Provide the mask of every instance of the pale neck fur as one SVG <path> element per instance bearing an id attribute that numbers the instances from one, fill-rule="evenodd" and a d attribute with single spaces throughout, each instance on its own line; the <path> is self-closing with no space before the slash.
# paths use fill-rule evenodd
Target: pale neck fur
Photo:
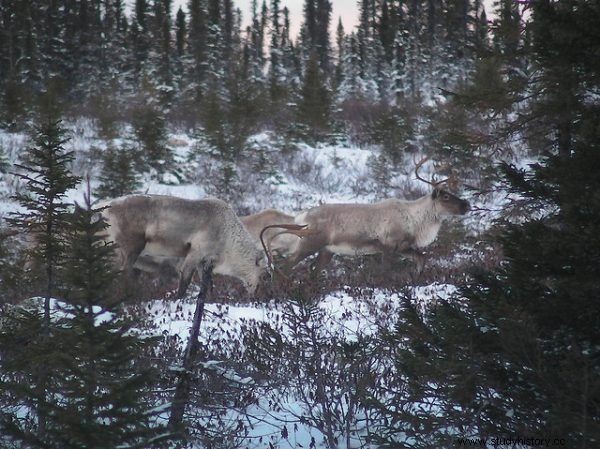
<path id="1" fill-rule="evenodd" d="M 407 203 L 411 212 L 412 231 L 415 238 L 415 246 L 419 248 L 424 247 L 432 243 L 436 238 L 442 223 L 444 217 L 437 208 L 436 204 L 431 197 L 430 193 L 416 200 Z"/>
<path id="2" fill-rule="evenodd" d="M 240 226 L 232 226 L 229 235 L 229 243 L 225 250 L 225 255 L 223 263 L 216 268 L 215 272 L 236 277 L 241 280 L 246 284 L 250 284 L 256 281 L 256 270 L 254 266 L 254 257 L 256 248 L 252 239 L 245 229 Z"/>

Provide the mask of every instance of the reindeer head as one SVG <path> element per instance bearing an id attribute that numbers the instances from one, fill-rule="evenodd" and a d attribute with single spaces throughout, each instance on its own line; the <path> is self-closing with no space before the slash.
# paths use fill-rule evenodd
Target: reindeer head
<path id="1" fill-rule="evenodd" d="M 249 293 L 255 294 L 260 284 L 264 284 L 270 281 L 272 277 L 269 267 L 268 259 L 262 249 L 256 248 L 253 254 L 254 262 L 251 270 L 244 278 L 244 286 Z"/>
<path id="2" fill-rule="evenodd" d="M 254 266 L 250 273 L 244 276 L 244 284 L 248 292 L 255 293 L 260 285 L 266 284 L 272 280 L 274 271 L 279 272 L 283 277 L 287 277 L 274 266 L 272 257 L 269 245 L 270 241 L 266 243 L 264 240 L 264 234 L 266 230 L 273 228 L 277 228 L 285 230 L 279 234 L 287 233 L 295 235 L 301 238 L 309 234 L 309 230 L 305 229 L 308 225 L 282 224 L 277 224 L 264 227 L 260 234 L 260 239 L 263 249 L 256 252 L 255 257 Z"/>
<path id="3" fill-rule="evenodd" d="M 260 232 L 260 242 L 262 245 L 266 259 L 266 275 L 263 275 L 263 280 L 270 280 L 273 276 L 273 272 L 276 271 L 285 278 L 288 277 L 278 269 L 277 269 L 273 263 L 273 257 L 271 254 L 270 241 L 265 244 L 264 235 L 268 229 L 276 228 L 285 230 L 276 235 L 287 234 L 291 234 L 301 238 L 311 234 L 311 231 L 306 227 L 309 225 L 285 224 L 275 224 L 273 225 L 265 226 Z"/>
<path id="4" fill-rule="evenodd" d="M 441 181 L 437 181 L 432 177 L 431 181 L 425 179 L 420 176 L 418 172 L 421 167 L 428 159 L 427 155 L 418 162 L 415 161 L 415 175 L 417 179 L 432 186 L 433 190 L 431 194 L 431 199 L 436 204 L 436 208 L 440 211 L 441 215 L 464 215 L 470 210 L 470 206 L 469 202 L 449 192 L 447 189 L 452 186 L 456 187 L 458 183 L 455 177 L 451 176 Z"/>

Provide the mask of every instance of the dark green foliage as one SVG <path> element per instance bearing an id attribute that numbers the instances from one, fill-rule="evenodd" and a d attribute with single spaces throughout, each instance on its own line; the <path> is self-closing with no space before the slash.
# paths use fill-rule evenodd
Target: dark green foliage
<path id="1" fill-rule="evenodd" d="M 331 17 L 331 10 L 332 6 L 330 0 L 306 0 L 304 6 L 304 22 L 301 36 L 303 51 L 307 58 L 312 57 L 313 52 L 316 52 L 318 63 L 322 70 L 328 75 L 330 71 L 330 49 L 329 28 Z M 308 69 L 310 62 L 307 62 L 306 68 Z"/>
<path id="2" fill-rule="evenodd" d="M 516 2 L 508 0 L 497 0 L 494 4 L 497 16 L 493 23 L 494 35 L 493 43 L 497 52 L 505 58 L 514 58 L 520 47 L 521 35 L 521 19 L 519 11 L 519 7 Z"/>
<path id="3" fill-rule="evenodd" d="M 153 7 L 153 41 L 158 43 L 156 59 L 157 73 L 161 86 L 170 86 L 172 82 L 172 59 L 171 30 L 171 0 L 155 0 Z"/>
<path id="4" fill-rule="evenodd" d="M 21 279 L 26 275 L 23 268 L 23 262 L 21 253 L 22 249 L 14 237 L 17 232 L 4 227 L 0 227 L 0 304 L 6 303 L 10 302 L 23 291 Z M 3 307 L 0 305 L 0 312 Z"/>
<path id="5" fill-rule="evenodd" d="M 116 296 L 112 286 L 117 273 L 113 269 L 113 246 L 103 242 L 99 235 L 107 226 L 96 211 L 90 207 L 88 195 L 85 208 L 78 208 L 70 218 L 67 257 L 62 274 L 65 302 L 53 304 L 49 335 L 43 339 L 42 316 L 34 302 L 29 306 L 16 306 L 3 318 L 6 322 L 0 335 L 0 346 L 3 377 L 0 383 L 0 400 L 1 404 L 0 429 L 4 438 L 35 448 L 79 448 L 83 447 L 110 448 L 121 446 L 150 448 L 165 435 L 164 429 L 154 423 L 153 401 L 150 391 L 157 376 L 144 357 L 152 347 L 153 340 L 139 338 L 132 322 L 124 314 L 122 301 Z M 37 441 L 35 422 L 17 418 L 29 416 L 32 405 L 41 403 L 47 411 L 44 435 Z M 35 385 L 35 373 L 41 367 L 47 368 L 43 393 Z M 25 349 L 14 350 L 25 343 Z"/>
<path id="6" fill-rule="evenodd" d="M 371 138 L 373 142 L 381 144 L 383 152 L 395 165 L 401 162 L 407 143 L 412 139 L 413 135 L 412 125 L 409 114 L 397 108 L 392 108 L 383 112 L 375 123 L 371 132 Z"/>
<path id="7" fill-rule="evenodd" d="M 578 447 L 592 447 L 600 434 L 600 423 L 597 418 L 600 407 L 600 374 L 597 324 L 600 319 L 600 286 L 594 266 L 600 255 L 600 245 L 596 236 L 600 230 L 597 218 L 600 213 L 600 200 L 597 194 L 600 184 L 594 175 L 600 166 L 599 134 L 577 144 L 573 156 L 567 160 L 552 156 L 544 167 L 539 166 L 526 176 L 509 167 L 505 168 L 516 189 L 548 212 L 538 219 L 534 218 L 521 225 L 507 225 L 500 237 L 507 262 L 496 272 L 479 274 L 465 292 L 479 326 L 490 328 L 490 344 L 476 349 L 473 358 L 496 357 L 497 361 L 492 386 L 505 404 L 496 403 L 486 414 L 514 411 L 505 425 L 541 434 L 562 435 Z M 492 372 L 484 371 L 488 380 Z"/>
<path id="8" fill-rule="evenodd" d="M 186 27 L 186 19 L 185 14 L 180 6 L 177 12 L 176 17 L 176 32 L 175 47 L 177 51 L 177 57 L 182 58 L 186 49 L 185 40 L 187 32 Z"/>
<path id="9" fill-rule="evenodd" d="M 129 106 L 137 101 L 140 94 L 146 102 L 155 102 L 165 111 L 165 118 L 191 127 L 202 126 L 203 101 L 213 88 L 219 89 L 223 107 L 236 100 L 228 85 L 240 83 L 232 66 L 246 66 L 245 77 L 251 87 L 250 98 L 260 100 L 267 88 L 274 107 L 263 109 L 256 120 L 262 127 L 279 127 L 293 120 L 298 97 L 305 97 L 302 87 L 302 74 L 310 71 L 311 54 L 316 53 L 323 85 L 330 90 L 330 103 L 336 93 L 342 102 L 360 100 L 372 106 L 382 101 L 390 104 L 405 95 L 419 102 L 419 89 L 423 81 L 435 90 L 439 86 L 446 88 L 469 70 L 475 49 L 485 53 L 486 29 L 481 0 L 435 2 L 361 1 L 359 29 L 338 38 L 339 57 L 345 47 L 351 47 L 345 64 L 333 63 L 330 33 L 332 0 L 308 0 L 304 2 L 304 16 L 299 37 L 291 35 L 287 9 L 278 1 L 253 1 L 248 29 L 241 29 L 241 18 L 234 1 L 190 0 L 172 17 L 173 0 L 99 1 L 58 0 L 41 2 L 5 1 L 0 8 L 0 97 L 4 108 L 0 109 L 2 122 L 18 129 L 47 92 L 54 91 L 54 99 L 45 105 L 54 105 L 59 100 L 61 110 L 70 115 L 87 114 L 107 124 L 117 119 L 129 121 L 133 112 Z M 501 7 L 510 9 L 493 29 L 519 32 L 520 17 L 513 14 L 516 7 L 507 1 Z M 115 127 L 102 127 L 106 137 L 111 137 Z M 146 90 L 147 79 L 154 88 Z"/>
<path id="10" fill-rule="evenodd" d="M 319 65 L 318 54 L 313 52 L 307 64 L 300 95 L 301 95 L 298 107 L 298 120 L 303 124 L 309 127 L 309 131 L 313 138 L 325 131 L 329 129 L 330 109 L 330 95 L 325 82 L 325 78 Z"/>
<path id="11" fill-rule="evenodd" d="M 70 165 L 74 157 L 73 153 L 65 150 L 64 145 L 68 140 L 65 136 L 66 132 L 59 122 L 47 122 L 36 129 L 35 146 L 27 149 L 23 163 L 14 165 L 22 172 L 17 175 L 24 183 L 23 190 L 13 197 L 27 212 L 16 213 L 9 219 L 12 224 L 22 229 L 33 237 L 35 244 L 31 251 L 31 257 L 43 267 L 43 275 L 46 286 L 45 294 L 48 299 L 53 293 L 55 286 L 54 275 L 57 267 L 61 262 L 61 257 L 64 247 L 64 238 L 62 234 L 65 228 L 68 205 L 65 201 L 66 191 L 76 186 L 80 179 L 70 174 Z"/>
<path id="12" fill-rule="evenodd" d="M 48 120 L 36 130 L 35 146 L 28 149 L 25 155 L 24 163 L 14 165 L 24 172 L 17 175 L 24 183 L 24 189 L 13 197 L 27 211 L 13 214 L 9 222 L 21 229 L 30 236 L 29 256 L 39 269 L 32 273 L 32 280 L 41 279 L 41 291 L 44 297 L 42 329 L 39 333 L 42 357 L 51 357 L 53 353 L 47 340 L 50 335 L 50 301 L 58 286 L 57 272 L 64 262 L 64 236 L 67 226 L 67 213 L 68 205 L 64 202 L 66 191 L 76 186 L 79 179 L 70 173 L 70 164 L 73 159 L 73 153 L 65 150 L 63 146 L 66 142 L 65 131 L 61 126 L 59 121 Z M 38 368 L 32 371 L 33 380 L 27 385 L 34 399 L 28 404 L 35 409 L 37 421 L 36 436 L 41 439 L 45 438 L 46 424 L 50 412 L 47 402 L 48 370 L 46 360 L 42 360 Z M 36 321 L 39 317 L 35 314 L 32 318 Z"/>
<path id="13" fill-rule="evenodd" d="M 26 92 L 23 85 L 14 79 L 8 79 L 5 83 L 4 91 L 1 97 L 2 110 L 0 113 L 0 123 L 8 127 L 18 127 L 17 123 L 24 119 L 27 114 L 27 109 Z"/>
<path id="14" fill-rule="evenodd" d="M 588 95 L 598 89 L 599 63 L 593 56 L 598 46 L 589 45 L 598 35 L 600 8 L 597 3 L 573 1 L 561 2 L 533 2 L 533 16 L 527 30 L 531 35 L 531 58 L 538 76 L 529 78 L 524 90 L 530 93 L 525 108 L 519 96 L 514 96 L 510 78 L 506 84 L 497 78 L 479 79 L 478 84 L 489 96 L 471 95 L 481 102 L 476 107 L 503 110 L 520 107 L 518 118 L 509 125 L 511 132 L 545 134 L 544 158 L 523 170 L 507 164 L 500 166 L 504 182 L 530 213 L 512 222 L 500 222 L 492 234 L 501 245 L 503 259 L 500 265 L 490 270 L 474 267 L 470 279 L 461 289 L 461 298 L 443 302 L 434 308 L 432 314 L 415 320 L 419 334 L 414 334 L 414 326 L 399 325 L 394 335 L 398 342 L 408 342 L 395 358 L 408 378 L 407 387 L 434 401 L 437 407 L 419 416 L 419 427 L 410 416 L 386 414 L 395 424 L 388 427 L 384 440 L 392 447 L 396 433 L 406 431 L 406 422 L 421 447 L 445 447 L 455 442 L 450 436 L 534 435 L 563 438 L 573 447 L 594 448 L 600 437 L 600 342 L 598 330 L 600 319 L 600 286 L 596 268 L 600 259 L 600 195 L 600 131 L 598 124 L 600 108 Z M 506 41 L 497 51 L 500 56 L 514 49 L 516 39 Z M 399 401 L 404 391 L 397 386 Z M 510 2 L 503 2 L 509 15 Z M 519 60 L 509 62 L 515 68 Z"/>
<path id="15" fill-rule="evenodd" d="M 6 155 L 2 146 L 0 146 L 0 180 L 2 179 L 2 175 L 6 173 L 8 169 L 9 165 Z"/>
<path id="16" fill-rule="evenodd" d="M 50 381 L 47 370 L 54 362 L 58 350 L 47 336 L 49 331 L 49 327 L 43 305 L 36 298 L 27 306 L 4 306 L 0 331 L 0 365 L 3 375 L 0 379 L 0 433 L 3 439 L 3 446 L 12 441 L 21 441 L 20 448 L 26 442 L 28 447 L 43 447 L 49 412 L 46 387 Z"/>
<path id="17" fill-rule="evenodd" d="M 141 146 L 141 161 L 145 166 L 154 169 L 159 176 L 162 176 L 173 167 L 173 155 L 171 150 L 167 144 L 167 130 L 164 116 L 157 108 L 151 105 L 142 105 L 134 111 L 133 122 L 134 133 Z"/>
<path id="18" fill-rule="evenodd" d="M 97 193 L 99 198 L 114 198 L 128 194 L 134 193 L 140 186 L 140 182 L 139 177 L 135 170 L 135 161 L 136 155 L 134 149 L 125 147 L 118 149 L 110 147 L 103 153 L 101 172 L 99 178 L 100 183 Z"/>
<path id="19" fill-rule="evenodd" d="M 374 187 L 377 197 L 381 199 L 388 198 L 393 187 L 392 182 L 394 177 L 397 173 L 394 169 L 394 163 L 390 156 L 384 152 L 380 152 L 379 154 L 371 156 L 367 162 L 367 165 L 369 169 L 369 174 L 374 183 Z"/>

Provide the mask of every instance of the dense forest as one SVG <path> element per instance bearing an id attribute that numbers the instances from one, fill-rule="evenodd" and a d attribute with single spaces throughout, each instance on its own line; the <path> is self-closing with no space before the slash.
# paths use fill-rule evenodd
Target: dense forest
<path id="1" fill-rule="evenodd" d="M 175 12 L 172 0 L 0 0 L 0 447 L 5 448 L 349 448 L 551 447 L 594 448 L 600 445 L 600 157 L 600 0 L 496 0 L 488 11 L 481 0 L 358 0 L 359 25 L 349 30 L 333 17 L 330 0 L 305 0 L 300 34 L 292 36 L 285 0 L 252 1 L 251 17 L 244 19 L 233 0 L 190 0 Z M 414 180 L 416 162 L 428 156 L 426 172 L 448 178 L 447 187 L 470 201 L 472 210 L 464 219 L 445 222 L 436 241 L 425 249 L 423 270 L 404 257 L 340 257 L 323 273 L 304 265 L 274 276 L 271 285 L 253 298 L 232 281 L 218 277 L 209 291 L 199 339 L 189 333 L 194 313 L 194 295 L 178 301 L 154 276 L 129 277 L 115 266 L 115 245 L 103 240 L 107 225 L 95 200 L 149 192 L 188 196 L 213 195 L 227 201 L 240 216 L 273 206 L 294 214 L 326 202 L 373 202 L 388 198 L 418 198 L 424 191 Z"/>

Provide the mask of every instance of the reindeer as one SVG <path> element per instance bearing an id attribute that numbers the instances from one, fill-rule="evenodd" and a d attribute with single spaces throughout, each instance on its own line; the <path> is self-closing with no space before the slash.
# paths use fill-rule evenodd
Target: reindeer
<path id="1" fill-rule="evenodd" d="M 261 232 L 267 227 L 262 237 L 268 240 L 268 251 L 273 254 L 279 256 L 283 256 L 289 254 L 290 249 L 293 245 L 295 237 L 287 232 L 270 228 L 271 224 L 278 228 L 278 224 L 294 224 L 294 217 L 284 213 L 275 209 L 267 209 L 258 213 L 246 216 L 238 217 L 246 229 L 255 240 L 257 247 L 262 249 L 261 242 Z M 167 256 L 155 257 L 151 252 L 151 248 L 147 248 L 138 256 L 132 268 L 148 273 L 159 274 L 161 284 L 168 284 L 177 279 L 179 275 L 177 267 L 181 264 L 182 259 L 177 257 L 165 257 Z"/>
<path id="2" fill-rule="evenodd" d="M 436 239 L 443 220 L 449 216 L 466 214 L 470 208 L 469 203 L 441 187 L 449 181 L 449 178 L 438 182 L 423 179 L 417 172 L 428 158 L 426 157 L 416 164 L 415 171 L 416 178 L 432 186 L 433 191 L 414 201 L 390 199 L 373 204 L 324 204 L 299 214 L 295 218 L 295 223 L 309 225 L 304 239 L 296 241 L 288 259 L 288 266 L 292 267 L 312 254 L 319 253 L 313 265 L 317 270 L 328 264 L 334 255 L 352 256 L 399 252 L 417 261 L 422 266 L 423 261 L 419 249 L 426 247 Z"/>
<path id="3" fill-rule="evenodd" d="M 294 216 L 289 215 L 275 209 L 268 209 L 252 215 L 240 217 L 240 219 L 248 231 L 255 239 L 258 244 L 261 240 L 261 232 L 266 228 L 272 225 L 283 224 L 294 224 Z M 297 238 L 285 231 L 277 231 L 272 228 L 267 228 L 263 234 L 268 243 L 269 250 L 274 254 L 281 256 L 288 255 L 296 239 Z"/>
<path id="4" fill-rule="evenodd" d="M 104 238 L 117 244 L 121 267 L 131 274 L 142 251 L 158 263 L 175 264 L 175 268 L 180 275 L 177 297 L 183 297 L 196 269 L 206 272 L 228 275 L 239 279 L 250 293 L 255 293 L 259 283 L 270 277 L 267 264 L 268 260 L 228 204 L 217 199 L 189 200 L 168 196 L 132 195 L 115 199 L 105 203 L 107 207 L 102 212 L 109 225 Z M 304 227 L 292 224 L 278 226 L 293 234 Z"/>

